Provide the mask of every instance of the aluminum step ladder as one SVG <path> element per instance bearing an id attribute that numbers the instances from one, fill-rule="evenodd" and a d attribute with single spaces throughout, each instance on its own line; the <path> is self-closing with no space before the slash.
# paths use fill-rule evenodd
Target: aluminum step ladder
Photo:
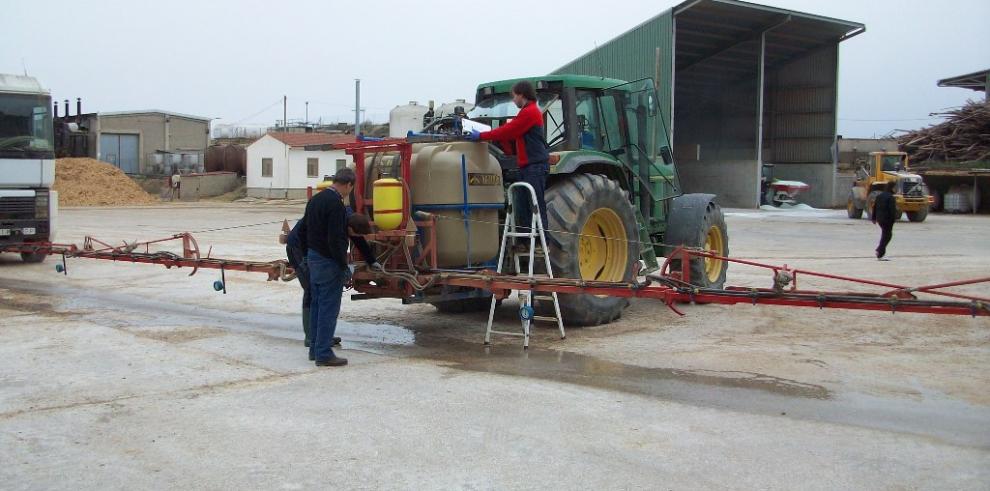
<path id="1" fill-rule="evenodd" d="M 510 185 L 507 190 L 509 200 L 496 272 L 502 273 L 507 248 L 510 252 L 515 275 L 523 274 L 520 261 L 521 256 L 528 256 L 527 277 L 531 279 L 535 278 L 534 269 L 538 246 L 546 269 L 546 277 L 553 279 L 552 265 L 546 252 L 548 250 L 541 216 L 534 189 L 529 183 L 517 182 Z M 530 337 L 530 326 L 533 321 L 548 321 L 556 322 L 563 340 L 566 336 L 556 291 L 548 295 L 534 296 L 533 290 L 517 290 L 520 306 L 519 313 L 522 325 L 522 332 L 513 332 L 493 330 L 493 320 L 497 302 L 493 295 L 491 303 L 484 343 L 490 346 L 492 334 L 496 334 L 523 337 L 523 347 L 528 349 Z M 518 232 L 513 207 L 513 198 L 516 191 L 528 193 L 533 213 L 531 225 L 528 232 Z M 533 300 L 548 301 L 553 302 L 555 317 L 537 316 L 533 307 Z M 529 238 L 529 245 L 526 251 L 514 251 L 512 246 L 516 238 Z"/>

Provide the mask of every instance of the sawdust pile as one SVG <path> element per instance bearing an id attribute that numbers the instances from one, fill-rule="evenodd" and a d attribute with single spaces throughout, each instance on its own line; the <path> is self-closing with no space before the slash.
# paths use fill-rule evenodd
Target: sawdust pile
<path id="1" fill-rule="evenodd" d="M 66 206 L 136 205 L 157 203 L 159 200 L 146 192 L 134 181 L 119 169 L 110 164 L 90 158 L 64 158 L 56 160 L 56 176 L 54 188 L 59 194 L 59 205 Z"/>

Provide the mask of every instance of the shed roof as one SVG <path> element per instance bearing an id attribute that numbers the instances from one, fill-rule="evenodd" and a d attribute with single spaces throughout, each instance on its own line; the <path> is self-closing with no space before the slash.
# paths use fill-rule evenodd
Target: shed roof
<path id="1" fill-rule="evenodd" d="M 709 59 L 722 58 L 731 59 L 738 54 L 732 51 L 750 41 L 758 41 L 763 32 L 767 32 L 766 41 L 767 45 L 766 62 L 768 66 L 782 64 L 815 49 L 837 43 L 865 31 L 865 26 L 860 23 L 735 0 L 690 0 L 675 6 L 673 12 L 676 24 L 677 59 L 676 68 L 681 70 Z"/>
<path id="2" fill-rule="evenodd" d="M 292 147 L 300 147 L 326 145 L 352 142 L 356 141 L 354 135 L 327 133 L 303 133 L 281 132 L 269 132 L 268 135 Z"/>
<path id="3" fill-rule="evenodd" d="M 947 87 L 966 88 L 978 91 L 986 91 L 989 84 L 990 86 L 990 69 L 967 74 L 939 80 L 937 85 L 940 87 Z"/>
<path id="4" fill-rule="evenodd" d="M 133 116 L 148 114 L 162 115 L 200 121 L 211 121 L 213 118 L 204 117 L 155 109 L 147 109 L 143 110 L 118 111 L 106 112 L 99 112 L 98 117 Z"/>

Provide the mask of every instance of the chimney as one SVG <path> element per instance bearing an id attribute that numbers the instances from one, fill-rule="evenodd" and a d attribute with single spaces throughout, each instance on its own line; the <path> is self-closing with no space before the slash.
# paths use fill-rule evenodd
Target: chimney
<path id="1" fill-rule="evenodd" d="M 59 116 L 59 106 L 57 100 L 56 100 L 53 105 L 54 105 L 53 117 L 56 118 L 60 117 Z"/>
<path id="2" fill-rule="evenodd" d="M 64 101 L 64 110 L 65 114 L 64 115 L 66 118 L 69 117 L 69 101 L 70 100 L 66 99 Z"/>
<path id="3" fill-rule="evenodd" d="M 76 117 L 77 121 L 76 122 L 81 124 L 82 122 L 81 100 L 81 98 L 77 97 L 76 102 L 77 115 Z"/>

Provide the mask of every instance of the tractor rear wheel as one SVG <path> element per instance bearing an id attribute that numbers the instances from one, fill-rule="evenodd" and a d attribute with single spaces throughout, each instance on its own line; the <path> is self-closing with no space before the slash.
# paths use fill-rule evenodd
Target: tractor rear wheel
<path id="1" fill-rule="evenodd" d="M 707 250 L 719 256 L 728 257 L 729 251 L 727 227 L 720 207 L 714 200 L 714 196 L 701 194 L 687 194 L 675 199 L 672 205 L 664 242 L 668 244 L 665 255 L 669 258 L 676 246 L 682 246 Z M 728 265 L 726 261 L 714 258 L 695 258 L 690 260 L 690 283 L 703 288 L 720 289 L 724 287 Z M 681 259 L 670 259 L 670 270 L 676 272 L 681 270 Z"/>
<path id="2" fill-rule="evenodd" d="M 546 192 L 549 233 L 547 237 L 549 256 L 555 277 L 618 282 L 633 280 L 634 265 L 640 258 L 636 215 L 627 194 L 616 181 L 598 174 L 574 174 L 553 184 Z M 571 326 L 591 326 L 610 322 L 620 317 L 628 302 L 626 298 L 605 296 L 559 294 L 559 304 L 564 323 Z M 554 311 L 550 302 L 544 302 L 537 307 L 544 316 Z"/>

